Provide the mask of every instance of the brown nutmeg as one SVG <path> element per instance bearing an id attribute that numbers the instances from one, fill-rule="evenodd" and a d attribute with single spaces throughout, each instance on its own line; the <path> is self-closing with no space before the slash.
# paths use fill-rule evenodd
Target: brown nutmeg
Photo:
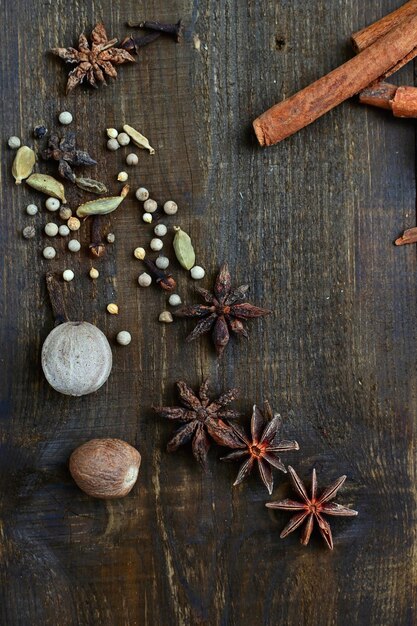
<path id="1" fill-rule="evenodd" d="M 93 439 L 75 449 L 71 455 L 69 462 L 70 473 L 80 489 L 90 496 L 102 499 L 112 499 L 124 497 L 131 491 L 137 479 L 141 460 L 141 456 L 137 450 L 125 441 L 109 438 L 107 439 Z"/>

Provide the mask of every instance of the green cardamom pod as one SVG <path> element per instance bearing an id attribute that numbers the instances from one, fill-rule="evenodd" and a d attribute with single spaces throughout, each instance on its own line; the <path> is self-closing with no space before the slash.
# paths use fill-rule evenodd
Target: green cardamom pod
<path id="1" fill-rule="evenodd" d="M 30 176 L 26 181 L 27 184 L 37 190 L 47 195 L 60 199 L 63 204 L 66 204 L 65 191 L 63 184 L 51 176 L 46 174 L 35 173 Z"/>
<path id="2" fill-rule="evenodd" d="M 176 232 L 173 242 L 173 245 L 176 256 L 181 266 L 188 270 L 190 270 L 195 264 L 195 254 L 191 239 L 188 234 L 179 227 L 173 227 Z"/>
<path id="3" fill-rule="evenodd" d="M 155 151 L 149 143 L 148 139 L 143 135 L 132 127 L 126 124 L 123 127 L 123 129 L 131 138 L 134 144 L 140 148 L 148 150 L 151 155 L 155 154 Z"/>
<path id="4" fill-rule="evenodd" d="M 76 177 L 75 182 L 78 187 L 88 192 L 94 193 L 99 195 L 109 192 L 105 184 L 90 178 Z"/>
<path id="5" fill-rule="evenodd" d="M 12 166 L 12 175 L 14 176 L 16 184 L 21 184 L 22 180 L 28 178 L 32 172 L 36 160 L 34 151 L 26 146 L 21 146 L 18 150 Z"/>
<path id="6" fill-rule="evenodd" d="M 117 209 L 126 196 L 129 191 L 129 185 L 125 185 L 122 190 L 120 196 L 102 198 L 84 203 L 79 206 L 76 211 L 77 216 L 82 218 L 91 215 L 102 215 L 110 213 Z"/>

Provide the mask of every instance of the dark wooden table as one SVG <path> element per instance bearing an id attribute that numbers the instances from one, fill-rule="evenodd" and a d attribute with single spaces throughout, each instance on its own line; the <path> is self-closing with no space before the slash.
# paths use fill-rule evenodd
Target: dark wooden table
<path id="1" fill-rule="evenodd" d="M 396 249 L 391 243 L 403 228 L 416 225 L 414 124 L 350 101 L 276 147 L 260 150 L 251 131 L 251 120 L 273 103 L 288 96 L 350 57 L 349 34 L 401 5 L 399 0 L 193 2 L 89 2 L 2 0 L 1 125 L 1 379 L 0 533 L 1 585 L 0 622 L 2 626 L 265 625 L 403 625 L 415 623 L 416 547 L 415 468 L 417 283 L 415 246 Z M 88 256 L 88 226 L 81 228 L 82 253 L 70 255 L 64 240 L 56 241 L 58 256 L 52 263 L 43 259 L 44 197 L 25 186 L 15 187 L 10 172 L 13 155 L 5 140 L 13 133 L 32 144 L 32 126 L 42 122 L 54 130 L 60 110 L 72 111 L 79 144 L 97 158 L 100 166 L 89 171 L 117 192 L 116 174 L 123 167 L 126 150 L 107 152 L 105 128 L 129 123 L 143 131 L 157 148 L 154 158 L 141 152 L 138 168 L 129 170 L 133 189 L 143 183 L 158 201 L 175 199 L 180 206 L 176 222 L 193 236 L 199 260 L 208 272 L 202 284 L 209 288 L 221 261 L 228 261 L 236 284 L 250 283 L 252 301 L 275 311 L 268 319 L 252 323 L 250 341 L 233 342 L 219 362 L 208 339 L 183 343 L 192 323 L 159 324 L 157 319 L 166 302 L 163 292 L 138 288 L 139 263 L 131 251 L 151 238 L 133 194 L 109 221 L 117 241 L 97 263 Z M 232 488 L 238 465 L 218 463 L 222 449 L 212 448 L 207 474 L 200 470 L 186 446 L 173 456 L 164 451 L 173 426 L 152 414 L 151 405 L 176 403 L 174 383 L 180 377 L 196 387 L 203 377 L 210 377 L 213 395 L 236 385 L 243 390 L 237 404 L 248 422 L 252 405 L 268 398 L 284 418 L 284 437 L 298 439 L 301 450 L 284 456 L 306 480 L 315 466 L 321 487 L 345 472 L 349 477 L 337 500 L 360 511 L 358 517 L 333 519 L 335 550 L 328 550 L 315 532 L 309 548 L 300 546 L 298 531 L 285 540 L 278 538 L 290 515 L 265 509 L 270 499 L 255 471 L 243 486 Z M 58 395 L 44 380 L 40 365 L 40 346 L 54 324 L 43 281 L 47 270 L 60 271 L 72 267 L 76 279 L 63 287 L 71 317 L 95 322 L 113 342 L 114 368 L 108 383 L 98 393 L 77 399 Z M 127 35 L 126 19 L 185 20 L 186 30 L 182 46 L 162 38 L 140 54 L 137 66 L 121 66 L 118 80 L 97 91 L 84 86 L 65 97 L 66 66 L 46 52 L 50 47 L 71 45 L 101 17 L 111 37 Z M 138 447 L 143 460 L 138 483 L 126 499 L 107 502 L 89 499 L 74 484 L 66 467 L 71 450 L 91 437 L 119 437 Z M 173 262 L 183 300 L 196 301 L 188 274 Z M 275 471 L 275 501 L 288 493 L 288 477 Z M 116 345 L 114 335 L 123 328 L 134 336 L 128 349 Z M 32 222 L 39 230 L 35 239 L 24 241 L 20 230 Z M 414 84 L 412 64 L 393 80 Z M 34 219 L 25 214 L 25 206 L 33 201 L 43 208 Z M 93 263 L 101 272 L 95 285 L 87 275 Z M 121 307 L 117 317 L 105 313 L 111 300 Z M 71 189 L 71 206 L 84 196 Z"/>

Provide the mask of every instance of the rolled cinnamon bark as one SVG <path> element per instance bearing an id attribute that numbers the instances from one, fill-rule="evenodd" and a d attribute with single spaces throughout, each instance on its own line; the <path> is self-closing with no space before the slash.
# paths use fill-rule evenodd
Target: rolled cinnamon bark
<path id="1" fill-rule="evenodd" d="M 406 118 L 417 118 L 417 88 L 410 86 L 398 86 L 383 82 L 377 83 L 361 92 L 358 99 L 362 103 L 386 109 L 391 110 L 394 116 Z"/>
<path id="2" fill-rule="evenodd" d="M 353 96 L 378 79 L 407 55 L 417 46 L 417 14 L 396 26 L 380 37 L 373 43 L 344 64 L 288 99 L 277 104 L 257 118 L 253 124 L 256 135 L 261 146 L 267 146 L 275 144 L 308 125 L 345 100 Z"/>
<path id="3" fill-rule="evenodd" d="M 378 39 L 388 33 L 388 31 L 397 26 L 405 20 L 414 17 L 417 13 L 417 0 L 410 0 L 396 10 L 380 19 L 380 20 L 354 33 L 351 38 L 353 46 L 356 52 L 360 52 L 374 43 Z"/>

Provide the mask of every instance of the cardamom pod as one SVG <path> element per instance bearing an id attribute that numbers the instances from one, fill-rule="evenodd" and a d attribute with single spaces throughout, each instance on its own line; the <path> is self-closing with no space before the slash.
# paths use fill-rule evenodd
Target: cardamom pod
<path id="1" fill-rule="evenodd" d="M 31 174 L 36 161 L 35 154 L 33 150 L 26 146 L 21 146 L 18 150 L 12 166 L 12 175 L 14 176 L 16 184 L 21 184 L 22 180 L 27 179 Z"/>
<path id="2" fill-rule="evenodd" d="M 155 154 L 155 150 L 150 145 L 148 139 L 143 135 L 137 131 L 132 127 L 126 124 L 123 127 L 123 129 L 131 138 L 134 144 L 140 148 L 148 150 L 151 155 Z"/>
<path id="3" fill-rule="evenodd" d="M 188 234 L 179 227 L 173 227 L 176 232 L 173 242 L 173 245 L 176 256 L 181 266 L 188 270 L 190 270 L 195 264 L 195 254 L 191 239 Z"/>
<path id="4" fill-rule="evenodd" d="M 102 215 L 110 213 L 117 209 L 126 196 L 129 191 L 129 185 L 125 185 L 122 190 L 119 196 L 102 198 L 84 203 L 79 206 L 76 211 L 77 216 L 82 218 L 91 215 Z"/>
<path id="5" fill-rule="evenodd" d="M 67 203 L 65 196 L 65 190 L 63 184 L 51 176 L 46 174 L 35 173 L 30 176 L 26 181 L 27 184 L 37 190 L 47 195 L 60 199 L 63 204 Z"/>
<path id="6" fill-rule="evenodd" d="M 90 178 L 76 177 L 75 182 L 78 187 L 88 192 L 94 193 L 100 195 L 109 192 L 105 184 Z"/>

